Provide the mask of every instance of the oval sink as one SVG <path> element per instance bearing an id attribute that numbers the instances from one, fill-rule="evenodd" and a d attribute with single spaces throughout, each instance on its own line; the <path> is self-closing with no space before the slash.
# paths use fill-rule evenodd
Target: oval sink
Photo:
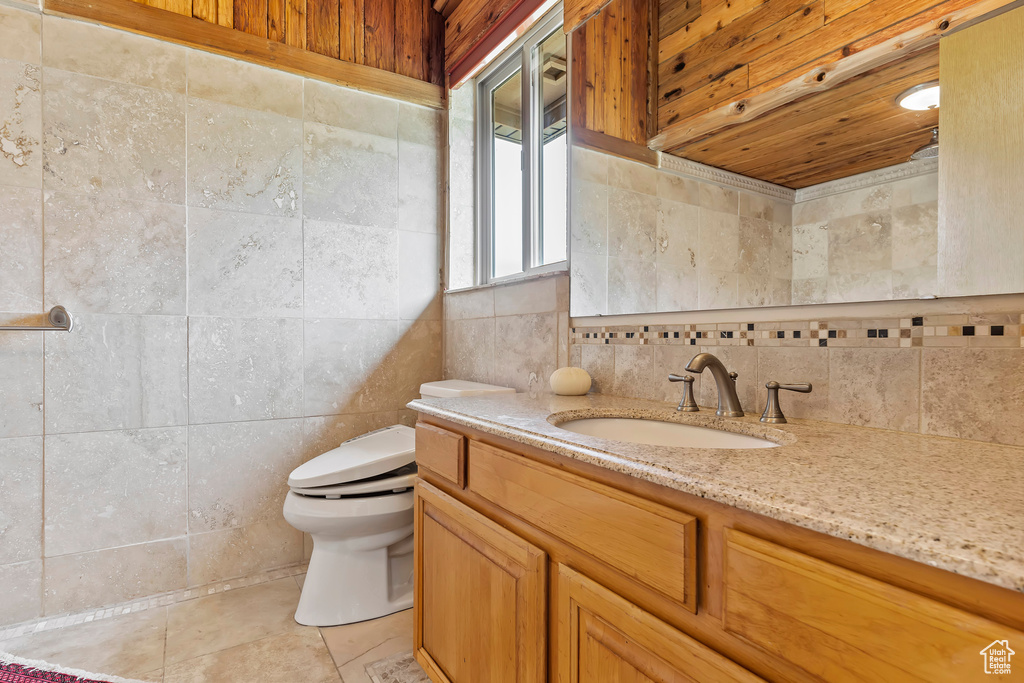
<path id="1" fill-rule="evenodd" d="M 704 427 L 656 420 L 633 418 L 603 417 L 571 420 L 555 425 L 574 433 L 616 441 L 659 446 L 720 449 L 776 448 L 779 444 L 757 437 Z"/>

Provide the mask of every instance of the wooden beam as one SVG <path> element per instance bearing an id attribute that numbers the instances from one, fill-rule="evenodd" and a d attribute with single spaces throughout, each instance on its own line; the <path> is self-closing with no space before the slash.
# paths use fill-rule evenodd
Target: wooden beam
<path id="1" fill-rule="evenodd" d="M 311 78 L 439 109 L 445 105 L 444 90 L 440 86 L 382 70 L 345 62 L 215 24 L 150 7 L 128 0 L 44 0 L 44 13 L 75 17 L 229 56 Z"/>
<path id="2" fill-rule="evenodd" d="M 644 146 L 602 133 L 575 126 L 571 132 L 571 140 L 573 145 L 614 155 L 628 160 L 635 161 L 656 167 L 658 163 L 658 153 Z"/>
<path id="3" fill-rule="evenodd" d="M 759 85 L 741 98 L 722 106 L 713 107 L 666 127 L 649 141 L 651 149 L 664 150 L 679 147 L 739 124 L 748 122 L 798 99 L 833 88 L 865 72 L 903 58 L 910 54 L 935 45 L 942 34 L 978 17 L 1008 4 L 1008 0 L 951 0 L 899 24 L 905 29 L 880 41 L 877 34 L 855 42 L 817 60 L 796 76 L 787 74 Z"/>

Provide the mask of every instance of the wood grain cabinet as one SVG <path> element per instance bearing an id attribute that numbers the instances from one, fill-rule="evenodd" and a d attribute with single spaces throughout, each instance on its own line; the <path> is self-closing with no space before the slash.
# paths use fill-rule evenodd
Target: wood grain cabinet
<path id="1" fill-rule="evenodd" d="M 564 565 L 559 567 L 559 582 L 557 614 L 559 639 L 557 664 L 559 683 L 627 683 L 740 682 L 749 683 L 762 680 L 736 664 L 579 573 Z"/>
<path id="2" fill-rule="evenodd" d="M 982 651 L 995 640 L 1024 648 L 1024 595 L 835 538 L 442 421 L 417 428 L 417 459 L 423 465 L 417 485 L 415 655 L 435 683 L 652 683 L 920 681 L 941 682 L 1017 680 L 985 673 Z"/>
<path id="3" fill-rule="evenodd" d="M 418 658 L 436 682 L 539 683 L 546 680 L 546 553 L 421 480 L 417 485 L 416 520 L 416 591 L 414 644 Z"/>

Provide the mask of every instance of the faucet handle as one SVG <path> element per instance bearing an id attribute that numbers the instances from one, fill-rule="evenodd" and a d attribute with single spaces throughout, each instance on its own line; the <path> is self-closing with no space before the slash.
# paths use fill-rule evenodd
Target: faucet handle
<path id="1" fill-rule="evenodd" d="M 673 373 L 669 375 L 669 382 L 684 382 L 684 394 L 678 405 L 676 410 L 682 412 L 699 412 L 699 407 L 694 399 L 693 385 L 696 377 L 689 375 L 681 376 Z"/>
<path id="2" fill-rule="evenodd" d="M 768 391 L 768 396 L 765 409 L 760 419 L 762 423 L 783 424 L 787 422 L 780 405 L 778 395 L 779 390 L 784 390 L 793 391 L 801 393 L 810 393 L 813 386 L 809 383 L 781 384 L 774 381 L 770 381 L 765 384 Z"/>

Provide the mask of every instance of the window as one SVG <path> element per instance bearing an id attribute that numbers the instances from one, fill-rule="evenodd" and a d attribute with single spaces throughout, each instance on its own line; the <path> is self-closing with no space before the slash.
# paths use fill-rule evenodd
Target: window
<path id="1" fill-rule="evenodd" d="M 565 268 L 567 241 L 567 88 L 566 39 L 561 27 L 561 6 L 556 7 L 481 74 L 477 81 L 479 173 L 478 185 L 480 278 L 483 283 Z"/>

